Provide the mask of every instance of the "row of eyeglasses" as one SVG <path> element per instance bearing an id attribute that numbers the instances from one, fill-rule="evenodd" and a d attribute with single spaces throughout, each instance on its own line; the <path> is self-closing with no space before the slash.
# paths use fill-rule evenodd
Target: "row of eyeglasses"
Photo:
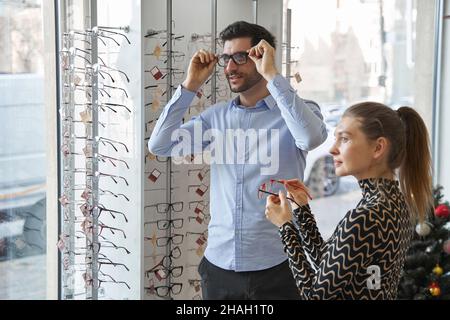
<path id="1" fill-rule="evenodd" d="M 59 200 L 63 212 L 62 231 L 57 244 L 62 256 L 63 278 L 63 295 L 65 299 L 74 299 L 78 297 L 93 298 L 93 292 L 104 293 L 105 284 L 122 286 L 127 289 L 132 290 L 128 283 L 111 274 L 112 270 L 121 269 L 125 272 L 131 271 L 124 261 L 131 252 L 123 243 L 127 236 L 125 230 L 118 226 L 128 223 L 127 213 L 110 206 L 118 201 L 128 203 L 130 199 L 127 190 L 129 183 L 125 173 L 131 171 L 130 164 L 120 156 L 131 152 L 125 141 L 126 135 L 119 131 L 124 122 L 130 120 L 133 110 L 130 104 L 128 91 L 126 87 L 130 80 L 126 72 L 106 63 L 105 55 L 109 54 L 110 47 L 119 47 L 132 44 L 122 28 L 104 27 L 94 27 L 87 30 L 71 30 L 63 34 L 60 53 L 61 89 L 61 104 L 60 108 L 61 130 L 62 190 Z M 116 132 L 119 139 L 114 139 L 109 135 Z"/>

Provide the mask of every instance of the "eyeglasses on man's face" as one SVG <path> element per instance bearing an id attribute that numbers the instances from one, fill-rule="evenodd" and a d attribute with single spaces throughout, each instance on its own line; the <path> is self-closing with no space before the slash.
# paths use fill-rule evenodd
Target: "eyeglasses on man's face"
<path id="1" fill-rule="evenodd" d="M 218 63 L 218 65 L 222 67 L 226 67 L 231 59 L 237 65 L 242 65 L 247 63 L 248 59 L 248 53 L 244 51 L 240 52 L 237 52 L 231 55 L 226 54 L 222 54 L 219 58 Z"/>

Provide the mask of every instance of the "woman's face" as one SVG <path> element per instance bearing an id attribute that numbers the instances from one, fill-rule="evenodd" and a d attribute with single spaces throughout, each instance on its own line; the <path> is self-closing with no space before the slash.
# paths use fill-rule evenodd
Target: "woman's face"
<path id="1" fill-rule="evenodd" d="M 336 173 L 339 176 L 345 176 L 350 175 L 354 176 L 359 180 L 365 178 L 375 163 L 373 157 L 375 149 L 375 143 L 368 140 L 360 128 L 361 122 L 355 118 L 348 116 L 342 118 L 335 131 L 335 142 L 330 151 L 333 156 Z"/>

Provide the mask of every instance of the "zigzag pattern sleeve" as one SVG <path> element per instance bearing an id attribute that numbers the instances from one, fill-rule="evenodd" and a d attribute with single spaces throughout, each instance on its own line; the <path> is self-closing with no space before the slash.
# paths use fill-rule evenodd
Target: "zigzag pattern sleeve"
<path id="1" fill-rule="evenodd" d="M 312 268 L 307 259 L 296 229 L 292 222 L 285 223 L 280 229 L 280 235 L 289 259 L 290 267 L 301 295 L 305 300 L 336 299 L 342 298 L 352 292 L 356 295 L 361 291 L 360 284 L 355 288 L 357 282 L 353 277 L 361 268 L 369 265 L 380 244 L 379 226 L 368 210 L 360 209 L 355 209 L 348 212 L 336 233 L 336 237 L 330 242 L 319 260 L 319 267 L 316 271 Z"/>
<path id="2" fill-rule="evenodd" d="M 293 215 L 299 228 L 301 238 L 303 247 L 308 255 L 315 269 L 319 269 L 319 263 L 323 253 L 324 241 L 319 231 L 314 217 L 312 213 L 309 205 L 308 204 L 293 211 Z"/>

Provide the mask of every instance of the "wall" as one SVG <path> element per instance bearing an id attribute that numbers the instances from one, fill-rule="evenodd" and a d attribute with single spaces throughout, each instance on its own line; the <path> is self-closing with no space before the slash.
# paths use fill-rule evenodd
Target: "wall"
<path id="1" fill-rule="evenodd" d="M 58 237 L 59 226 L 58 223 L 58 202 L 54 200 L 58 198 L 58 140 L 57 136 L 58 132 L 57 127 L 57 95 L 56 72 L 56 49 L 55 45 L 56 31 L 55 3 L 52 1 L 44 1 L 42 11 L 44 16 L 43 20 L 45 81 L 46 85 L 44 95 L 45 111 L 46 117 L 45 121 L 46 125 L 46 139 L 47 143 L 46 147 L 47 161 L 47 191 L 46 215 L 47 231 L 47 258 L 46 262 L 47 270 L 46 278 L 47 288 L 47 299 L 52 300 L 58 299 L 58 252 L 55 248 L 55 242 Z"/>
<path id="2" fill-rule="evenodd" d="M 432 115 L 433 93 L 433 64 L 435 59 L 434 47 L 435 23 L 434 19 L 435 9 L 435 1 L 423 0 L 417 0 L 417 25 L 416 29 L 417 35 L 416 43 L 415 72 L 415 88 L 414 92 L 415 96 L 415 103 L 414 108 L 422 115 L 431 135 L 432 129 Z"/>
<path id="3" fill-rule="evenodd" d="M 445 199 L 450 199 L 450 167 L 448 164 L 450 157 L 450 149 L 448 146 L 448 140 L 450 137 L 450 128 L 448 124 L 450 121 L 450 92 L 449 88 L 450 78 L 450 18 L 446 18 L 443 23 L 443 33 L 442 38 L 443 42 L 442 53 L 442 63 L 441 94 L 440 115 L 439 124 L 440 144 L 439 157 L 440 161 L 438 183 L 444 186 L 444 191 Z M 450 0 L 445 0 L 444 9 L 444 16 L 450 16 Z"/>
<path id="4" fill-rule="evenodd" d="M 263 26 L 273 34 L 276 38 L 277 42 L 276 61 L 278 67 L 279 72 L 281 72 L 281 68 L 283 40 L 283 25 L 285 24 L 283 14 L 282 16 L 283 8 L 283 1 L 263 0 L 258 0 L 258 24 Z"/>

